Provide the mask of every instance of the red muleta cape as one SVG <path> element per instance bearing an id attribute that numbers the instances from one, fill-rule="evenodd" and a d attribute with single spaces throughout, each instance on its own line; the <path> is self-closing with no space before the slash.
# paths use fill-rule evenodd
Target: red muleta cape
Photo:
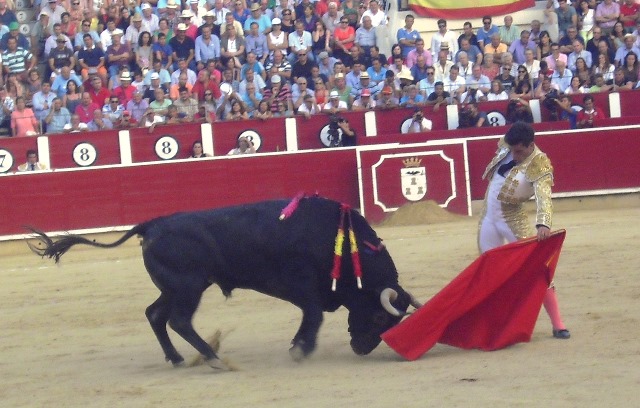
<path id="1" fill-rule="evenodd" d="M 394 350 L 408 360 L 415 360 L 432 348 L 437 342 L 465 349 L 497 350 L 519 342 L 528 342 L 531 337 L 546 291 L 553 278 L 566 232 L 566 230 L 555 231 L 548 239 L 539 242 L 534 238 L 519 241 L 485 252 L 422 307 L 399 324 L 382 334 L 382 339 Z"/>

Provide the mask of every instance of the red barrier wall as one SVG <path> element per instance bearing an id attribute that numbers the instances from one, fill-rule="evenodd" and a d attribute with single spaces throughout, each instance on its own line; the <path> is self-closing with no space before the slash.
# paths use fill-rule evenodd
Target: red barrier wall
<path id="1" fill-rule="evenodd" d="M 97 166 L 102 165 L 121 164 L 119 139 L 118 138 L 118 133 L 113 131 L 97 131 L 95 132 L 87 132 L 53 135 L 49 136 L 50 158 L 51 168 L 70 168 L 79 167 L 73 156 L 74 149 L 81 143 L 87 143 L 92 145 L 95 150 L 95 161 L 90 165 Z M 78 163 L 83 163 L 82 158 L 80 158 Z"/>

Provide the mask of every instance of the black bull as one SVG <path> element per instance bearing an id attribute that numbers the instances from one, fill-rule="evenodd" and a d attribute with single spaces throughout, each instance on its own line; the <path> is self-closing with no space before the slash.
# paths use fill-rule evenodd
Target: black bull
<path id="1" fill-rule="evenodd" d="M 362 268 L 362 290 L 357 287 L 347 233 L 344 242 L 340 278 L 333 292 L 331 274 L 334 263 L 334 249 L 341 210 L 338 202 L 313 197 L 301 200 L 297 209 L 286 220 L 279 220 L 281 210 L 287 205 L 287 201 L 272 201 L 197 212 L 180 213 L 151 220 L 134 227 L 113 243 L 103 244 L 75 235 L 68 235 L 54 242 L 42 232 L 32 229 L 39 241 L 39 246 L 29 245 L 38 255 L 58 259 L 73 246 L 83 244 L 105 248 L 117 247 L 136 234 L 142 236 L 143 259 L 151 279 L 161 292 L 160 297 L 146 309 L 146 315 L 168 360 L 177 365 L 184 361 L 171 342 L 167 330 L 167 324 L 203 355 L 212 367 L 220 367 L 216 352 L 193 330 L 192 319 L 203 293 L 211 285 L 216 283 L 227 297 L 236 288 L 251 289 L 292 303 L 303 311 L 302 322 L 292 341 L 291 356 L 298 360 L 314 351 L 318 331 L 323 319 L 323 311 L 334 311 L 343 305 L 350 311 L 348 320 L 352 350 L 359 355 L 369 354 L 381 341 L 380 334 L 398 323 L 410 305 L 419 306 L 410 294 L 400 287 L 395 265 L 380 239 L 364 218 L 355 211 L 350 211 Z"/>

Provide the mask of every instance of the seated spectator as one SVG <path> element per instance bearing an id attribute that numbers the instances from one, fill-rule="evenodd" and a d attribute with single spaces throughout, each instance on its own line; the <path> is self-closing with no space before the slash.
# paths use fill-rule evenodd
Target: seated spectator
<path id="1" fill-rule="evenodd" d="M 102 110 L 96 109 L 94 112 L 93 118 L 87 125 L 88 130 L 93 131 L 113 129 L 113 123 L 108 119 L 103 116 Z"/>
<path id="2" fill-rule="evenodd" d="M 177 83 L 171 85 L 169 92 L 169 96 L 172 101 L 178 100 L 180 96 L 179 93 L 179 89 L 183 87 L 187 89 L 190 94 L 193 88 L 193 87 L 188 81 L 186 73 L 181 73 L 178 79 Z"/>
<path id="3" fill-rule="evenodd" d="M 614 78 L 612 91 L 617 92 L 631 90 L 634 84 L 626 78 L 624 68 L 620 67 L 615 69 L 614 74 Z"/>
<path id="4" fill-rule="evenodd" d="M 451 97 L 457 101 L 460 101 L 462 95 L 466 90 L 466 84 L 465 80 L 458 75 L 459 69 L 457 65 L 453 65 L 450 69 L 448 76 L 443 79 L 444 88 L 451 96 Z"/>
<path id="5" fill-rule="evenodd" d="M 590 95 L 586 95 L 583 99 L 583 109 L 577 113 L 576 124 L 577 128 L 590 128 L 598 126 L 598 122 L 606 118 L 604 113 L 601 108 L 594 106 L 594 98 Z"/>
<path id="6" fill-rule="evenodd" d="M 284 53 L 280 50 L 275 50 L 273 53 L 273 57 L 272 61 L 267 62 L 265 68 L 267 71 L 268 77 L 271 78 L 276 75 L 282 78 L 286 81 L 291 77 L 291 64 L 284 57 Z"/>
<path id="7" fill-rule="evenodd" d="M 151 83 L 148 88 L 144 91 L 143 98 L 150 103 L 155 100 L 155 91 L 158 89 L 162 90 L 165 95 L 169 95 L 169 88 L 164 85 L 160 83 L 160 78 L 158 74 L 154 72 L 151 77 Z"/>
<path id="8" fill-rule="evenodd" d="M 470 103 L 463 107 L 461 112 L 460 119 L 459 128 L 481 127 L 490 125 L 488 121 L 487 114 L 486 112 L 480 111 L 478 109 L 477 103 Z"/>
<path id="9" fill-rule="evenodd" d="M 125 110 L 129 111 L 134 119 L 138 122 L 141 120 L 149 106 L 148 100 L 143 99 L 143 93 L 139 91 L 136 91 L 133 96 L 133 99 L 129 101 L 125 107 Z"/>
<path id="10" fill-rule="evenodd" d="M 283 83 L 282 78 L 278 75 L 273 75 L 271 78 L 271 87 L 266 87 L 263 93 L 264 97 L 270 102 L 271 107 L 271 111 L 275 114 L 278 110 L 278 103 L 281 102 L 287 105 L 287 111 L 293 112 L 293 108 L 291 98 L 291 91 L 288 85 Z"/>
<path id="11" fill-rule="evenodd" d="M 177 107 L 175 105 L 170 105 L 167 109 L 167 113 L 163 120 L 163 124 L 178 124 L 191 122 L 184 113 L 179 112 Z"/>
<path id="12" fill-rule="evenodd" d="M 190 159 L 191 158 L 198 158 L 211 157 L 209 154 L 205 153 L 203 149 L 202 142 L 198 140 L 192 144 Z"/>
<path id="13" fill-rule="evenodd" d="M 238 84 L 239 92 L 242 96 L 247 92 L 247 88 L 249 84 L 253 84 L 255 89 L 260 92 L 262 92 L 266 86 L 266 84 L 262 77 L 254 73 L 253 69 L 248 69 L 245 73 L 245 79 Z"/>
<path id="14" fill-rule="evenodd" d="M 32 110 L 32 109 L 26 107 L 25 101 L 24 97 L 20 96 L 16 98 L 15 109 L 11 114 L 11 128 L 14 137 L 35 136 L 39 133 L 39 127 L 38 122 Z"/>
<path id="15" fill-rule="evenodd" d="M 423 96 L 418 93 L 418 89 L 416 85 L 410 85 L 405 88 L 406 94 L 400 100 L 400 107 L 415 107 L 420 106 L 424 104 L 424 100 Z"/>
<path id="16" fill-rule="evenodd" d="M 315 96 L 307 94 L 304 98 L 302 105 L 297 109 L 297 113 L 304 115 L 309 120 L 310 116 L 321 112 L 321 110 L 316 101 Z"/>
<path id="17" fill-rule="evenodd" d="M 237 147 L 229 151 L 226 155 L 237 155 L 252 154 L 256 153 L 256 151 L 253 143 L 248 137 L 242 136 L 238 138 Z"/>
<path id="18" fill-rule="evenodd" d="M 633 52 L 629 52 L 625 57 L 622 65 L 620 67 L 624 69 L 626 79 L 634 84 L 637 83 L 639 78 L 638 73 L 640 68 L 640 64 L 638 60 L 638 55 Z"/>
<path id="19" fill-rule="evenodd" d="M 425 103 L 434 107 L 433 110 L 435 111 L 439 110 L 440 106 L 448 104 L 451 97 L 450 92 L 445 91 L 444 84 L 441 80 L 435 83 L 434 91 L 428 97 Z"/>
<path id="20" fill-rule="evenodd" d="M 589 89 L 589 93 L 606 92 L 610 92 L 612 88 L 613 90 L 613 85 L 609 85 L 605 83 L 604 77 L 602 73 L 598 73 L 594 75 L 594 85 L 592 85 Z"/>
<path id="21" fill-rule="evenodd" d="M 46 126 L 46 133 L 48 134 L 63 133 L 64 127 L 71 119 L 71 115 L 68 109 L 64 107 L 60 98 L 57 97 L 52 100 L 52 107 L 49 111 L 48 115 L 44 119 Z"/>
<path id="22" fill-rule="evenodd" d="M 427 77 L 418 82 L 419 91 L 425 100 L 435 89 L 435 83 L 437 82 L 435 79 L 435 71 L 433 67 L 429 67 L 426 72 Z"/>
<path id="23" fill-rule="evenodd" d="M 486 95 L 487 101 L 491 101 L 508 100 L 510 96 L 505 92 L 501 80 L 493 80 L 491 83 L 491 88 L 490 92 Z"/>
<path id="24" fill-rule="evenodd" d="M 322 111 L 326 113 L 336 114 L 337 112 L 344 111 L 348 109 L 347 103 L 340 99 L 340 94 L 335 90 L 330 91 L 330 98 L 328 102 L 323 106 Z"/>
<path id="25" fill-rule="evenodd" d="M 381 91 L 380 96 L 376 102 L 376 108 L 389 109 L 395 108 L 399 106 L 399 101 L 394 95 L 393 88 L 389 86 L 385 86 Z"/>
<path id="26" fill-rule="evenodd" d="M 466 80 L 472 76 L 472 71 L 474 64 L 471 60 L 470 62 L 467 53 L 463 51 L 458 53 L 457 58 L 458 56 L 458 60 L 456 63 L 459 69 L 459 76 Z"/>
<path id="27" fill-rule="evenodd" d="M 93 118 L 93 112 L 98 109 L 102 109 L 102 105 L 97 105 L 92 99 L 90 93 L 84 92 L 82 96 L 80 104 L 77 105 L 75 111 L 72 113 L 78 114 L 81 122 L 86 123 L 90 122 Z"/>
<path id="28" fill-rule="evenodd" d="M 588 90 L 586 90 L 579 78 L 575 75 L 571 80 L 570 86 L 562 92 L 568 95 L 575 94 L 589 93 L 588 92 Z"/>
<path id="29" fill-rule="evenodd" d="M 86 123 L 80 121 L 80 119 L 79 115 L 75 114 L 74 113 L 71 117 L 70 123 L 68 123 L 64 126 L 63 131 L 66 133 L 75 133 L 82 132 L 88 130 L 88 127 Z"/>
<path id="30" fill-rule="evenodd" d="M 137 128 L 141 124 L 145 125 L 148 118 L 151 117 L 151 120 L 157 120 L 157 123 L 163 123 L 163 117 L 156 115 L 149 115 L 148 112 L 145 115 L 142 122 L 139 122 L 134 119 L 129 111 L 124 111 L 123 113 L 117 122 L 113 123 L 113 127 L 117 129 L 126 129 Z M 150 125 L 144 127 L 152 127 Z"/>
<path id="31" fill-rule="evenodd" d="M 255 111 L 253 116 L 254 118 L 264 120 L 269 119 L 273 117 L 273 115 L 271 111 L 271 105 L 269 101 L 265 99 L 263 99 L 258 105 L 258 109 Z"/>
<path id="32" fill-rule="evenodd" d="M 155 100 L 149 104 L 150 111 L 153 113 L 150 120 L 148 114 L 141 123 L 145 123 L 150 121 L 150 123 L 157 123 L 153 116 L 154 115 L 162 117 L 166 115 L 167 109 L 172 103 L 171 99 L 165 97 L 165 92 L 161 89 L 155 89 Z"/>
<path id="33" fill-rule="evenodd" d="M 97 47 L 94 43 L 91 34 L 84 34 L 83 39 L 85 46 L 78 53 L 78 63 L 81 68 L 81 73 L 83 80 L 89 79 L 89 73 L 94 73 L 99 76 L 102 81 L 106 83 L 107 79 L 107 72 L 105 55 L 101 48 Z"/>
<path id="34" fill-rule="evenodd" d="M 501 41 L 500 34 L 497 32 L 491 35 L 491 41 L 487 44 L 484 45 L 484 56 L 486 57 L 487 54 L 493 54 L 493 63 L 499 63 L 502 59 L 502 55 L 508 51 L 508 45 Z"/>
<path id="35" fill-rule="evenodd" d="M 113 123 L 116 123 L 121 116 L 125 109 L 124 105 L 120 103 L 120 99 L 114 95 L 110 97 L 109 103 L 105 104 L 102 109 L 103 115 Z"/>
<path id="36" fill-rule="evenodd" d="M 599 74 L 603 76 L 604 81 L 609 84 L 613 84 L 614 76 L 615 65 L 611 64 L 606 54 L 598 54 L 597 63 L 593 65 L 594 81 L 595 83 L 595 75 Z"/>
<path id="37" fill-rule="evenodd" d="M 472 73 L 466 78 L 466 83 L 467 87 L 474 86 L 481 91 L 485 95 L 490 91 L 491 87 L 491 80 L 486 76 L 482 72 L 482 67 L 479 65 L 474 65 L 472 69 Z"/>
<path id="38" fill-rule="evenodd" d="M 362 89 L 359 97 L 353 102 L 352 107 L 353 110 L 370 110 L 376 108 L 376 102 L 372 96 L 372 92 L 368 89 Z M 421 95 L 417 95 L 417 96 L 421 98 Z"/>
<path id="39" fill-rule="evenodd" d="M 482 101 L 486 101 L 487 99 L 484 93 L 476 86 L 472 85 L 466 87 L 466 91 L 461 94 L 460 99 L 460 103 L 464 104 L 481 102 Z"/>
<path id="40" fill-rule="evenodd" d="M 47 166 L 43 163 L 39 162 L 37 151 L 33 149 L 28 149 L 26 155 L 27 161 L 17 167 L 17 172 L 34 171 L 38 171 L 47 170 Z"/>
<path id="41" fill-rule="evenodd" d="M 129 72 L 125 71 L 119 77 L 120 81 L 120 85 L 113 89 L 112 94 L 118 97 L 122 105 L 126 105 L 132 98 L 137 89 L 131 85 L 132 79 Z"/>
<path id="42" fill-rule="evenodd" d="M 444 50 L 437 54 L 438 56 L 437 62 L 434 63 L 433 67 L 435 71 L 435 77 L 436 81 L 444 81 L 445 78 L 449 76 L 450 70 L 454 65 L 454 63 L 447 59 L 448 53 Z"/>
<path id="43" fill-rule="evenodd" d="M 408 127 L 406 132 L 402 133 L 418 133 L 427 132 L 432 130 L 432 122 L 424 117 L 424 114 L 421 109 L 416 109 L 412 117 L 412 120 Z"/>
<path id="44" fill-rule="evenodd" d="M 494 63 L 493 58 L 493 54 L 485 54 L 483 58 L 481 69 L 481 74 L 487 77 L 491 82 L 498 75 L 499 69 L 498 65 Z"/>
<path id="45" fill-rule="evenodd" d="M 175 100 L 172 106 L 176 107 L 178 112 L 182 118 L 186 119 L 186 122 L 192 120 L 194 115 L 198 112 L 198 102 L 196 99 L 192 98 L 187 88 L 182 86 L 179 90 L 179 98 Z"/>
<path id="46" fill-rule="evenodd" d="M 512 99 L 507 106 L 506 118 L 506 122 L 510 124 L 518 122 L 534 123 L 533 115 L 531 110 L 526 100 L 520 99 L 516 100 Z"/>
<path id="47" fill-rule="evenodd" d="M 157 125 L 164 124 L 164 117 L 168 112 L 168 105 L 163 116 L 159 114 L 151 108 L 146 114 L 141 123 L 140 121 L 141 126 L 149 129 L 149 132 L 152 133 Z M 122 120 L 118 125 L 118 128 L 125 128 L 129 126 L 129 122 L 131 119 L 130 115 L 123 115 Z"/>

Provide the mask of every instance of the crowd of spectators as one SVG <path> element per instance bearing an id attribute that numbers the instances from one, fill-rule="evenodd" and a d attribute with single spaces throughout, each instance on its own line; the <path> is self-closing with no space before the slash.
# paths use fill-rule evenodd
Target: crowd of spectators
<path id="1" fill-rule="evenodd" d="M 3 75 L 0 90 L 1 115 L 0 127 L 9 128 L 14 136 L 134 127 L 154 127 L 162 123 L 207 122 L 324 113 L 336 114 L 342 111 L 431 106 L 437 110 L 443 105 L 509 99 L 525 107 L 531 98 L 554 99 L 553 110 L 560 95 L 567 94 L 632 90 L 639 85 L 640 25 L 638 5 L 632 0 L 613 1 L 579 0 L 548 0 L 543 21 L 533 20 L 529 27 L 516 27 L 511 16 L 504 17 L 502 26 L 495 25 L 490 15 L 482 18 L 482 27 L 475 28 L 467 21 L 460 34 L 450 30 L 445 19 L 437 20 L 438 30 L 427 44 L 414 27 L 414 17 L 408 14 L 388 57 L 380 52 L 377 26 L 388 24 L 388 19 L 377 0 L 315 0 L 176 0 L 103 0 L 44 0 L 34 2 L 36 23 L 29 38 L 20 33 L 11 0 L 0 0 L 0 45 Z"/>

